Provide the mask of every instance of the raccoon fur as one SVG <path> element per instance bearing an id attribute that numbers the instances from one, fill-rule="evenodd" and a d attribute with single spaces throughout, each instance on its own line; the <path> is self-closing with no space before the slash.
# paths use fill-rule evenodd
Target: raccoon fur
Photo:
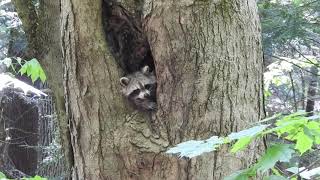
<path id="1" fill-rule="evenodd" d="M 156 78 L 154 72 L 151 72 L 150 67 L 148 66 L 144 66 L 141 70 L 128 75 L 124 77 L 120 78 L 120 83 L 122 87 L 121 93 L 122 91 L 122 93 L 135 108 L 141 111 L 148 112 L 156 110 L 157 106 L 156 101 Z"/>

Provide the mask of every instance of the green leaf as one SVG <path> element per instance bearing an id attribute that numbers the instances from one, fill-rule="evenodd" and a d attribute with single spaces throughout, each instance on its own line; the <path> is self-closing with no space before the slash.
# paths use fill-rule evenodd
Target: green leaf
<path id="1" fill-rule="evenodd" d="M 277 176 L 281 176 L 281 174 L 277 169 L 273 167 L 274 168 L 271 168 L 273 174 Z"/>
<path id="2" fill-rule="evenodd" d="M 270 90 L 265 90 L 264 93 L 265 98 L 266 97 L 270 97 L 272 94 Z"/>
<path id="3" fill-rule="evenodd" d="M 301 4 L 302 0 L 293 0 L 293 3 L 295 6 L 299 6 Z"/>
<path id="4" fill-rule="evenodd" d="M 47 79 L 45 74 L 42 68 L 39 70 L 39 76 L 41 81 L 44 83 L 46 80 Z"/>
<path id="5" fill-rule="evenodd" d="M 31 79 L 33 83 L 39 78 L 39 69 L 38 68 L 34 68 L 31 72 Z"/>
<path id="6" fill-rule="evenodd" d="M 176 145 L 176 147 L 173 147 L 169 149 L 166 153 L 173 154 L 179 154 L 181 158 L 182 157 L 187 157 L 192 158 L 201 155 L 202 153 L 209 152 L 213 151 L 222 144 L 224 143 L 224 139 L 220 138 L 217 136 L 213 136 L 209 138 L 210 139 L 196 141 L 194 140 L 187 141 Z"/>
<path id="7" fill-rule="evenodd" d="M 290 118 L 286 117 L 281 120 L 277 121 L 276 124 L 277 127 L 274 128 L 267 131 L 268 132 L 277 132 L 277 133 L 279 136 L 283 134 L 288 133 L 289 135 L 294 134 L 302 130 L 298 128 L 302 128 L 306 123 L 307 125 L 308 120 L 305 118 Z"/>
<path id="8" fill-rule="evenodd" d="M 255 166 L 258 170 L 264 172 L 273 167 L 278 161 L 283 162 L 288 162 L 291 158 L 291 157 L 294 152 L 290 145 L 282 144 L 276 144 L 267 149 L 266 153 L 259 159 L 257 164 Z"/>
<path id="9" fill-rule="evenodd" d="M 227 137 L 231 140 L 240 139 L 246 137 L 253 137 L 262 133 L 261 132 L 266 129 L 269 125 L 260 125 L 252 127 L 251 128 L 240 131 L 235 133 L 232 133 Z"/>
<path id="10" fill-rule="evenodd" d="M 24 63 L 19 71 L 22 74 L 27 74 L 31 79 L 33 83 L 38 79 L 39 79 L 43 82 L 47 81 L 46 80 L 46 76 L 40 64 L 37 60 L 37 59 L 34 58 Z"/>
<path id="11" fill-rule="evenodd" d="M 224 180 L 249 180 L 249 178 L 256 175 L 256 171 L 252 168 L 248 168 L 248 169 L 238 171 L 234 173 L 229 176 L 225 177 Z"/>
<path id="12" fill-rule="evenodd" d="M 231 150 L 232 153 L 238 152 L 238 151 L 242 150 L 247 147 L 250 142 L 251 142 L 252 138 L 253 137 L 244 137 L 240 139 L 233 145 L 233 146 Z"/>
<path id="13" fill-rule="evenodd" d="M 297 135 L 292 138 L 292 140 L 296 140 L 297 141 L 296 144 L 295 149 L 296 149 L 302 154 L 308 150 L 311 149 L 311 148 L 313 144 L 313 140 L 303 132 L 299 132 Z"/>
<path id="14" fill-rule="evenodd" d="M 43 178 L 39 176 L 36 176 L 32 179 L 35 180 L 46 180 L 46 178 Z"/>
<path id="15" fill-rule="evenodd" d="M 4 175 L 1 171 L 0 174 L 0 179 L 6 179 L 5 173 Z"/>
<path id="16" fill-rule="evenodd" d="M 288 180 L 288 179 L 282 176 L 278 176 L 272 175 L 273 176 L 265 177 L 264 180 Z"/>
<path id="17" fill-rule="evenodd" d="M 31 76 L 33 69 L 32 65 L 29 63 L 26 64 L 27 68 L 27 76 Z"/>
<path id="18" fill-rule="evenodd" d="M 19 71 L 21 75 L 25 74 L 27 71 L 27 67 L 28 67 L 25 63 L 22 67 L 21 65 L 21 69 Z"/>

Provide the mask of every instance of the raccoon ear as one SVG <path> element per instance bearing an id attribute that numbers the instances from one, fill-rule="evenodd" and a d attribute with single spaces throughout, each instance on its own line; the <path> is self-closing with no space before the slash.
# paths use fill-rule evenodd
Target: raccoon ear
<path id="1" fill-rule="evenodd" d="M 150 73 L 150 69 L 149 66 L 144 66 L 142 69 L 142 73 L 145 74 L 149 74 Z"/>
<path id="2" fill-rule="evenodd" d="M 120 78 L 120 84 L 125 87 L 126 86 L 129 84 L 129 78 L 125 77 L 121 77 L 123 78 Z"/>

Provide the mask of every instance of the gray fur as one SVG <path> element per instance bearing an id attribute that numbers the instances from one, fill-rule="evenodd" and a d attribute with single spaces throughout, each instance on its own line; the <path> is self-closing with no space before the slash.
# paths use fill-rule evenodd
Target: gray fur
<path id="1" fill-rule="evenodd" d="M 144 111 L 151 111 L 156 109 L 156 78 L 154 73 L 150 71 L 150 67 L 146 66 L 139 71 L 133 73 L 121 78 L 119 83 L 123 86 L 121 91 L 124 96 L 138 109 Z"/>

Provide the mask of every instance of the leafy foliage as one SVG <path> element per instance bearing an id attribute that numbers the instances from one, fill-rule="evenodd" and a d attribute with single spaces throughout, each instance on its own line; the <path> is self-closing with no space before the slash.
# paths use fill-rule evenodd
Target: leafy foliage
<path id="1" fill-rule="evenodd" d="M 37 59 L 34 58 L 30 60 L 25 62 L 21 67 L 22 68 L 18 71 L 22 74 L 27 74 L 30 78 L 31 76 L 32 82 L 34 82 L 39 78 L 43 83 L 46 79 L 46 76 L 40 64 L 37 60 Z"/>
<path id="2" fill-rule="evenodd" d="M 20 178 L 23 180 L 47 180 L 47 178 L 43 178 L 39 176 L 33 176 L 35 177 L 27 178 Z M 9 180 L 5 175 L 5 173 L 4 175 L 1 171 L 0 174 L 0 180 Z"/>
<path id="3" fill-rule="evenodd" d="M 281 162 L 288 162 L 291 158 L 291 157 L 294 152 L 290 145 L 284 144 L 276 144 L 267 149 L 266 153 L 260 158 L 258 162 L 255 166 L 259 171 L 263 171 L 264 172 L 275 166 L 275 165 L 278 161 Z"/>
<path id="4" fill-rule="evenodd" d="M 212 151 L 221 144 L 223 144 L 223 140 L 220 138 L 216 136 L 214 136 L 204 141 L 197 141 L 193 140 L 178 144 L 177 146 L 167 151 L 167 153 L 171 153 L 174 154 L 179 153 L 180 155 L 180 157 L 188 157 L 190 158 L 195 157 L 204 153 Z M 195 151 L 194 149 L 196 148 L 197 150 Z"/>
<path id="5" fill-rule="evenodd" d="M 232 153 L 240 151 L 246 148 L 254 140 L 269 134 L 277 135 L 279 137 L 293 143 L 289 144 L 275 144 L 268 148 L 263 156 L 259 158 L 258 162 L 247 169 L 236 172 L 225 179 L 230 180 L 234 180 L 247 179 L 255 176 L 259 172 L 265 172 L 273 168 L 277 162 L 288 162 L 295 152 L 302 154 L 312 149 L 312 145 L 320 144 L 320 127 L 319 116 L 316 116 L 307 118 L 304 113 L 299 112 L 286 116 L 281 117 L 273 124 L 261 124 L 236 133 L 232 133 L 226 137 L 220 137 L 214 136 L 207 140 L 203 141 L 189 141 L 179 144 L 175 147 L 168 150 L 167 153 L 176 153 L 180 154 L 180 157 L 186 157 L 191 158 L 202 154 L 202 153 L 216 150 L 221 144 L 227 144 L 235 142 L 231 150 Z M 269 177 L 269 179 L 275 179 L 279 177 L 283 179 L 278 172 L 275 176 Z M 260 122 L 267 122 L 275 118 L 270 118 Z"/>
<path id="6" fill-rule="evenodd" d="M 23 60 L 20 58 L 15 58 L 15 59 L 17 63 L 13 63 L 13 58 L 8 58 L 8 57 L 0 61 L 0 64 L 3 64 L 7 66 L 7 68 L 11 68 L 14 72 L 17 72 L 16 69 L 17 66 L 20 67 L 19 71 L 17 71 L 22 75 L 24 74 L 31 78 L 32 82 L 34 82 L 39 79 L 43 82 L 45 82 L 47 78 L 46 77 L 45 73 L 37 59 L 34 58 L 30 60 Z"/>
<path id="7" fill-rule="evenodd" d="M 286 43 L 292 40 L 297 40 L 301 43 L 307 45 L 310 41 L 310 32 L 319 33 L 320 31 L 319 25 L 316 23 L 319 22 L 318 15 L 320 7 L 320 2 L 312 0 L 306 0 L 280 1 L 260 0 L 258 4 L 261 19 L 263 34 L 264 45 L 266 49 L 282 46 L 286 45 Z"/>
<path id="8" fill-rule="evenodd" d="M 3 179 L 7 177 L 1 172 L 0 173 L 0 179 Z"/>

